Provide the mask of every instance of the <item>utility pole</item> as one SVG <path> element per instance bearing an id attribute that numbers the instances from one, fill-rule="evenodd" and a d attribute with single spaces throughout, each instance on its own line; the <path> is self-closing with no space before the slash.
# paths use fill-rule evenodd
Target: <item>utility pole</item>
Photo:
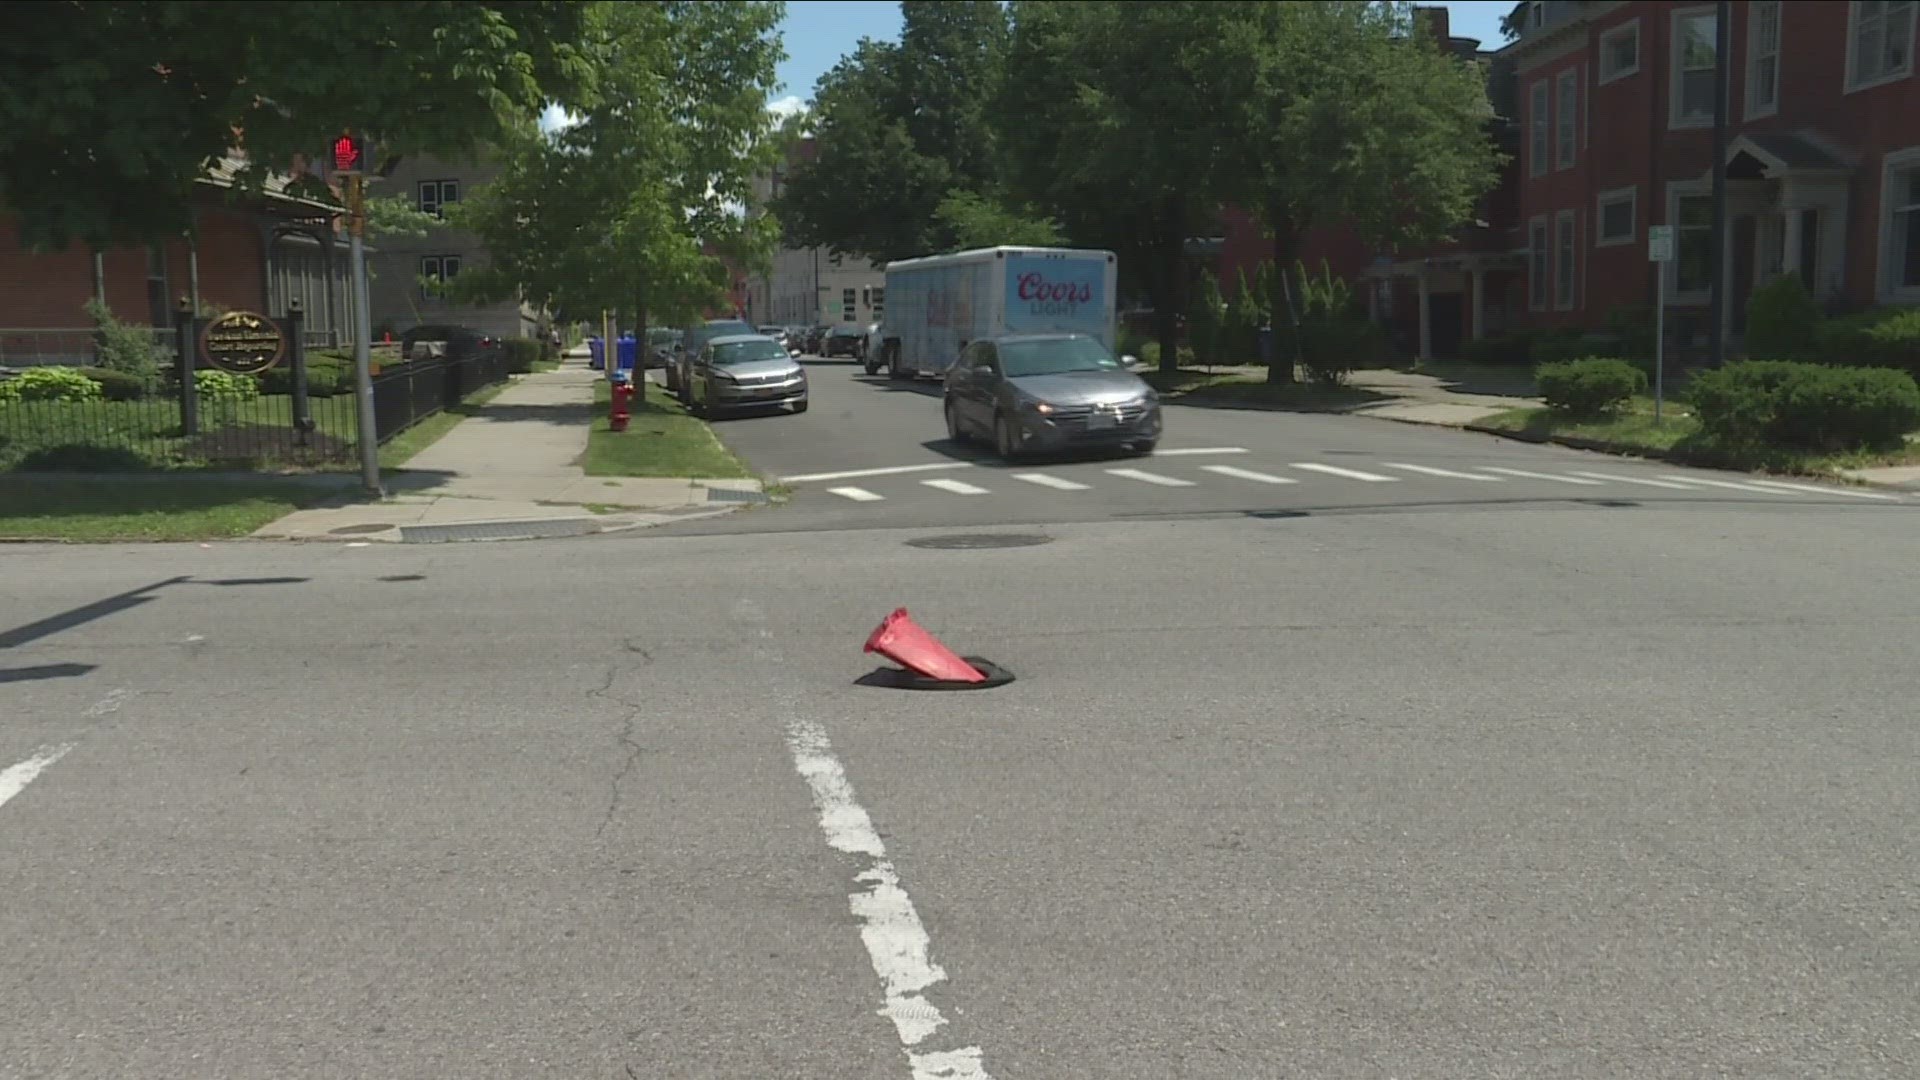
<path id="1" fill-rule="evenodd" d="M 1726 183 L 1731 67 L 1730 60 L 1731 0 L 1718 0 L 1716 7 L 1712 158 L 1711 169 L 1712 226 L 1711 237 L 1712 249 L 1709 310 L 1710 324 L 1710 361 L 1717 368 L 1726 361 L 1726 329 L 1730 268 L 1727 264 L 1728 214 Z"/>
<path id="2" fill-rule="evenodd" d="M 377 425 L 371 374 L 370 350 L 371 328 L 369 288 L 364 245 L 366 215 L 364 183 L 366 148 L 363 138 L 348 131 L 333 142 L 333 170 L 344 177 L 348 198 L 351 284 L 355 309 L 353 349 L 356 385 L 358 445 L 363 486 L 367 494 L 383 498 L 379 467 Z"/>

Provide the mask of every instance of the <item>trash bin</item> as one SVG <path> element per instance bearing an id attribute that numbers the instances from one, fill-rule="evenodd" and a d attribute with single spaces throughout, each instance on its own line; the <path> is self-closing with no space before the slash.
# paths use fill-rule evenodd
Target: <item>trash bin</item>
<path id="1" fill-rule="evenodd" d="M 586 339 L 590 354 L 589 367 L 593 370 L 603 370 L 605 366 L 605 358 L 604 343 L 602 339 L 596 336 L 591 336 Z"/>
<path id="2" fill-rule="evenodd" d="M 617 372 L 627 372 L 631 378 L 635 368 L 638 355 L 637 341 L 632 334 L 624 334 L 616 341 L 616 370 L 610 373 L 610 378 L 617 376 Z"/>

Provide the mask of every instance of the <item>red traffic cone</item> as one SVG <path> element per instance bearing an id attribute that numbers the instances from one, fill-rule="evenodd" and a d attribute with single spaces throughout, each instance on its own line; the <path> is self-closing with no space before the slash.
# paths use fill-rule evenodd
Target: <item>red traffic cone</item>
<path id="1" fill-rule="evenodd" d="M 870 636 L 864 647 L 864 652 L 877 652 L 905 668 L 926 678 L 954 682 L 983 682 L 988 677 L 947 648 L 934 637 L 915 624 L 905 608 L 899 608 L 886 617 Z"/>

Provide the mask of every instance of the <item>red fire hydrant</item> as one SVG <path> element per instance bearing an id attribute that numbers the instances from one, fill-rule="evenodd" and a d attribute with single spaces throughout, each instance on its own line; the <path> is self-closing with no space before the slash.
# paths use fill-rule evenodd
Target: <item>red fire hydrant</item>
<path id="1" fill-rule="evenodd" d="M 612 385 L 611 392 L 610 429 L 615 432 L 621 432 L 626 430 L 631 417 L 631 400 L 634 394 L 631 376 L 624 372 Z"/>

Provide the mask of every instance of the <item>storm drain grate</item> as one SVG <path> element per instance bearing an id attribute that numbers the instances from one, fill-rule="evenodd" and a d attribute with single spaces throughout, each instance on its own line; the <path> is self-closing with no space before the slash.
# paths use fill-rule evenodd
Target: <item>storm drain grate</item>
<path id="1" fill-rule="evenodd" d="M 707 501 L 711 503 L 765 503 L 771 500 L 761 491 L 715 488 L 707 488 Z"/>
<path id="2" fill-rule="evenodd" d="M 600 532 L 600 524 L 594 520 L 576 518 L 502 522 L 486 522 L 440 525 L 404 526 L 401 530 L 401 543 L 428 543 L 520 539 L 543 539 L 582 536 Z"/>

